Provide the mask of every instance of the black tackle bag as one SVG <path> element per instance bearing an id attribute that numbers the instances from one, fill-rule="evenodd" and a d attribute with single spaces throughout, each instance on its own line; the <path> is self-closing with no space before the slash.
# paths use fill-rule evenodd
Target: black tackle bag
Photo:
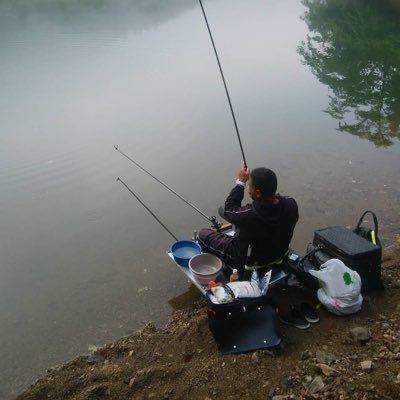
<path id="1" fill-rule="evenodd" d="M 383 289 L 383 285 L 381 279 L 381 265 L 382 251 L 381 244 L 378 237 L 378 222 L 375 214 L 371 211 L 366 211 L 362 215 L 355 229 L 353 230 L 338 226 L 324 228 L 314 231 L 313 245 L 315 250 L 313 257 L 313 264 L 320 264 L 330 258 L 339 258 L 345 265 L 354 270 L 360 275 L 362 283 L 362 291 L 379 290 Z M 364 218 L 368 212 L 373 216 L 374 224 L 374 229 L 368 229 L 363 226 Z M 319 268 L 320 265 L 314 265 Z"/>

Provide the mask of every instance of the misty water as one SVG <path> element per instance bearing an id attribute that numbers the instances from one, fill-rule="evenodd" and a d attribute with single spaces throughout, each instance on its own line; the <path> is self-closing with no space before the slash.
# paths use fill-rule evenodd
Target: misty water
<path id="1" fill-rule="evenodd" d="M 190 305 L 189 282 L 165 254 L 173 239 L 115 178 L 122 178 L 178 238 L 190 238 L 194 230 L 209 225 L 205 219 L 119 154 L 113 146 L 119 144 L 119 148 L 210 216 L 214 215 L 234 183 L 242 159 L 230 111 L 199 4 L 194 0 L 85 0 L 1 0 L 0 11 L 0 400 L 10 399 L 53 366 L 86 352 L 90 345 L 100 345 L 140 329 L 150 320 L 160 327 L 169 319 L 178 298 Z M 399 181 L 400 64 L 398 11 L 391 2 L 339 1 L 270 1 L 209 0 L 204 3 L 231 95 L 246 157 L 249 167 L 267 166 L 277 171 L 280 193 L 295 196 L 301 210 L 291 247 L 303 253 L 314 229 L 332 225 L 354 226 L 363 209 L 372 209 L 379 215 L 381 241 L 386 245 L 398 239 L 400 190 Z"/>

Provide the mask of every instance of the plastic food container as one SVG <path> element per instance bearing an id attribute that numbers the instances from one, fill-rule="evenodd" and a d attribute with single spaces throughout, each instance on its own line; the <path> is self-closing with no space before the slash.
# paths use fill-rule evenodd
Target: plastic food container
<path id="1" fill-rule="evenodd" d="M 189 260 L 194 256 L 200 254 L 202 250 L 200 246 L 197 242 L 190 240 L 181 240 L 176 242 L 171 245 L 170 251 L 173 256 L 175 261 L 181 266 L 187 268 L 189 264 Z"/>
<path id="2" fill-rule="evenodd" d="M 192 274 L 199 283 L 206 285 L 210 281 L 215 280 L 220 273 L 222 266 L 222 262 L 217 256 L 207 253 L 202 253 L 192 257 L 189 262 L 189 268 Z"/>

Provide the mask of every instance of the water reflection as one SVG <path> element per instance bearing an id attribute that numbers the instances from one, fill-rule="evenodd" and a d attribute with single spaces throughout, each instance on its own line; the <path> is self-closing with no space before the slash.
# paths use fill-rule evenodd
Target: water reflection
<path id="1" fill-rule="evenodd" d="M 380 2 L 360 0 L 350 2 L 346 0 L 303 0 L 303 4 L 307 9 L 303 17 L 310 31 L 306 41 L 299 46 L 298 51 L 315 76 L 331 90 L 329 106 L 325 111 L 338 120 L 338 130 L 370 140 L 377 146 L 389 146 L 400 137 L 400 28 L 398 23 L 400 11 L 395 2 L 389 0 Z"/>
<path id="2" fill-rule="evenodd" d="M 28 26 L 37 22 L 37 17 L 48 17 L 48 23 L 57 26 L 66 25 L 70 28 L 78 28 L 78 30 L 95 31 L 101 30 L 105 32 L 119 34 L 131 31 L 138 31 L 148 28 L 155 27 L 168 20 L 197 5 L 197 1 L 177 0 L 162 1 L 156 0 L 115 0 L 111 1 L 105 0 L 67 0 L 2 0 L 0 4 L 0 40 L 14 31 Z"/>

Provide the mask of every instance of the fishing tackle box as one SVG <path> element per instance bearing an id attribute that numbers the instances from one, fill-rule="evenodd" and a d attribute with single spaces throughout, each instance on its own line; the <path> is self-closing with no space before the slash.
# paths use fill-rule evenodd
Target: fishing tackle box
<path id="1" fill-rule="evenodd" d="M 269 295 L 253 298 L 247 298 L 235 299 L 232 303 L 218 304 L 213 303 L 210 299 L 210 292 L 207 285 L 200 284 L 192 274 L 188 268 L 183 267 L 176 262 L 171 252 L 167 250 L 167 254 L 187 277 L 205 297 L 207 301 L 207 308 L 209 327 L 216 343 L 219 351 L 224 354 L 232 354 L 244 352 L 253 351 L 260 349 L 269 349 L 274 352 L 278 353 L 280 349 L 280 342 L 281 340 L 276 307 Z M 272 271 L 271 278 L 269 284 L 269 288 L 271 288 L 280 282 L 284 282 L 288 275 L 285 269 L 277 268 Z M 229 281 L 221 271 L 221 275 L 215 281 L 220 284 L 225 284 Z"/>
<path id="2" fill-rule="evenodd" d="M 351 230 L 338 226 L 333 226 L 314 231 L 313 244 L 317 250 L 313 258 L 315 264 L 315 259 L 325 259 L 324 254 L 318 256 L 317 252 L 325 253 L 330 258 L 338 258 L 347 266 L 357 272 L 361 278 L 363 291 L 374 290 L 378 290 L 383 288 L 381 277 L 381 261 L 382 251 L 381 247 L 360 236 Z M 319 267 L 319 265 L 314 266 Z"/>
<path id="3" fill-rule="evenodd" d="M 281 339 L 277 314 L 276 307 L 270 296 L 265 296 L 254 298 L 247 298 L 235 299 L 232 303 L 217 304 L 213 303 L 210 298 L 210 291 L 207 291 L 206 296 L 209 327 L 217 345 L 219 351 L 224 354 L 230 354 L 253 351 L 261 349 L 269 349 L 278 352 Z"/>

